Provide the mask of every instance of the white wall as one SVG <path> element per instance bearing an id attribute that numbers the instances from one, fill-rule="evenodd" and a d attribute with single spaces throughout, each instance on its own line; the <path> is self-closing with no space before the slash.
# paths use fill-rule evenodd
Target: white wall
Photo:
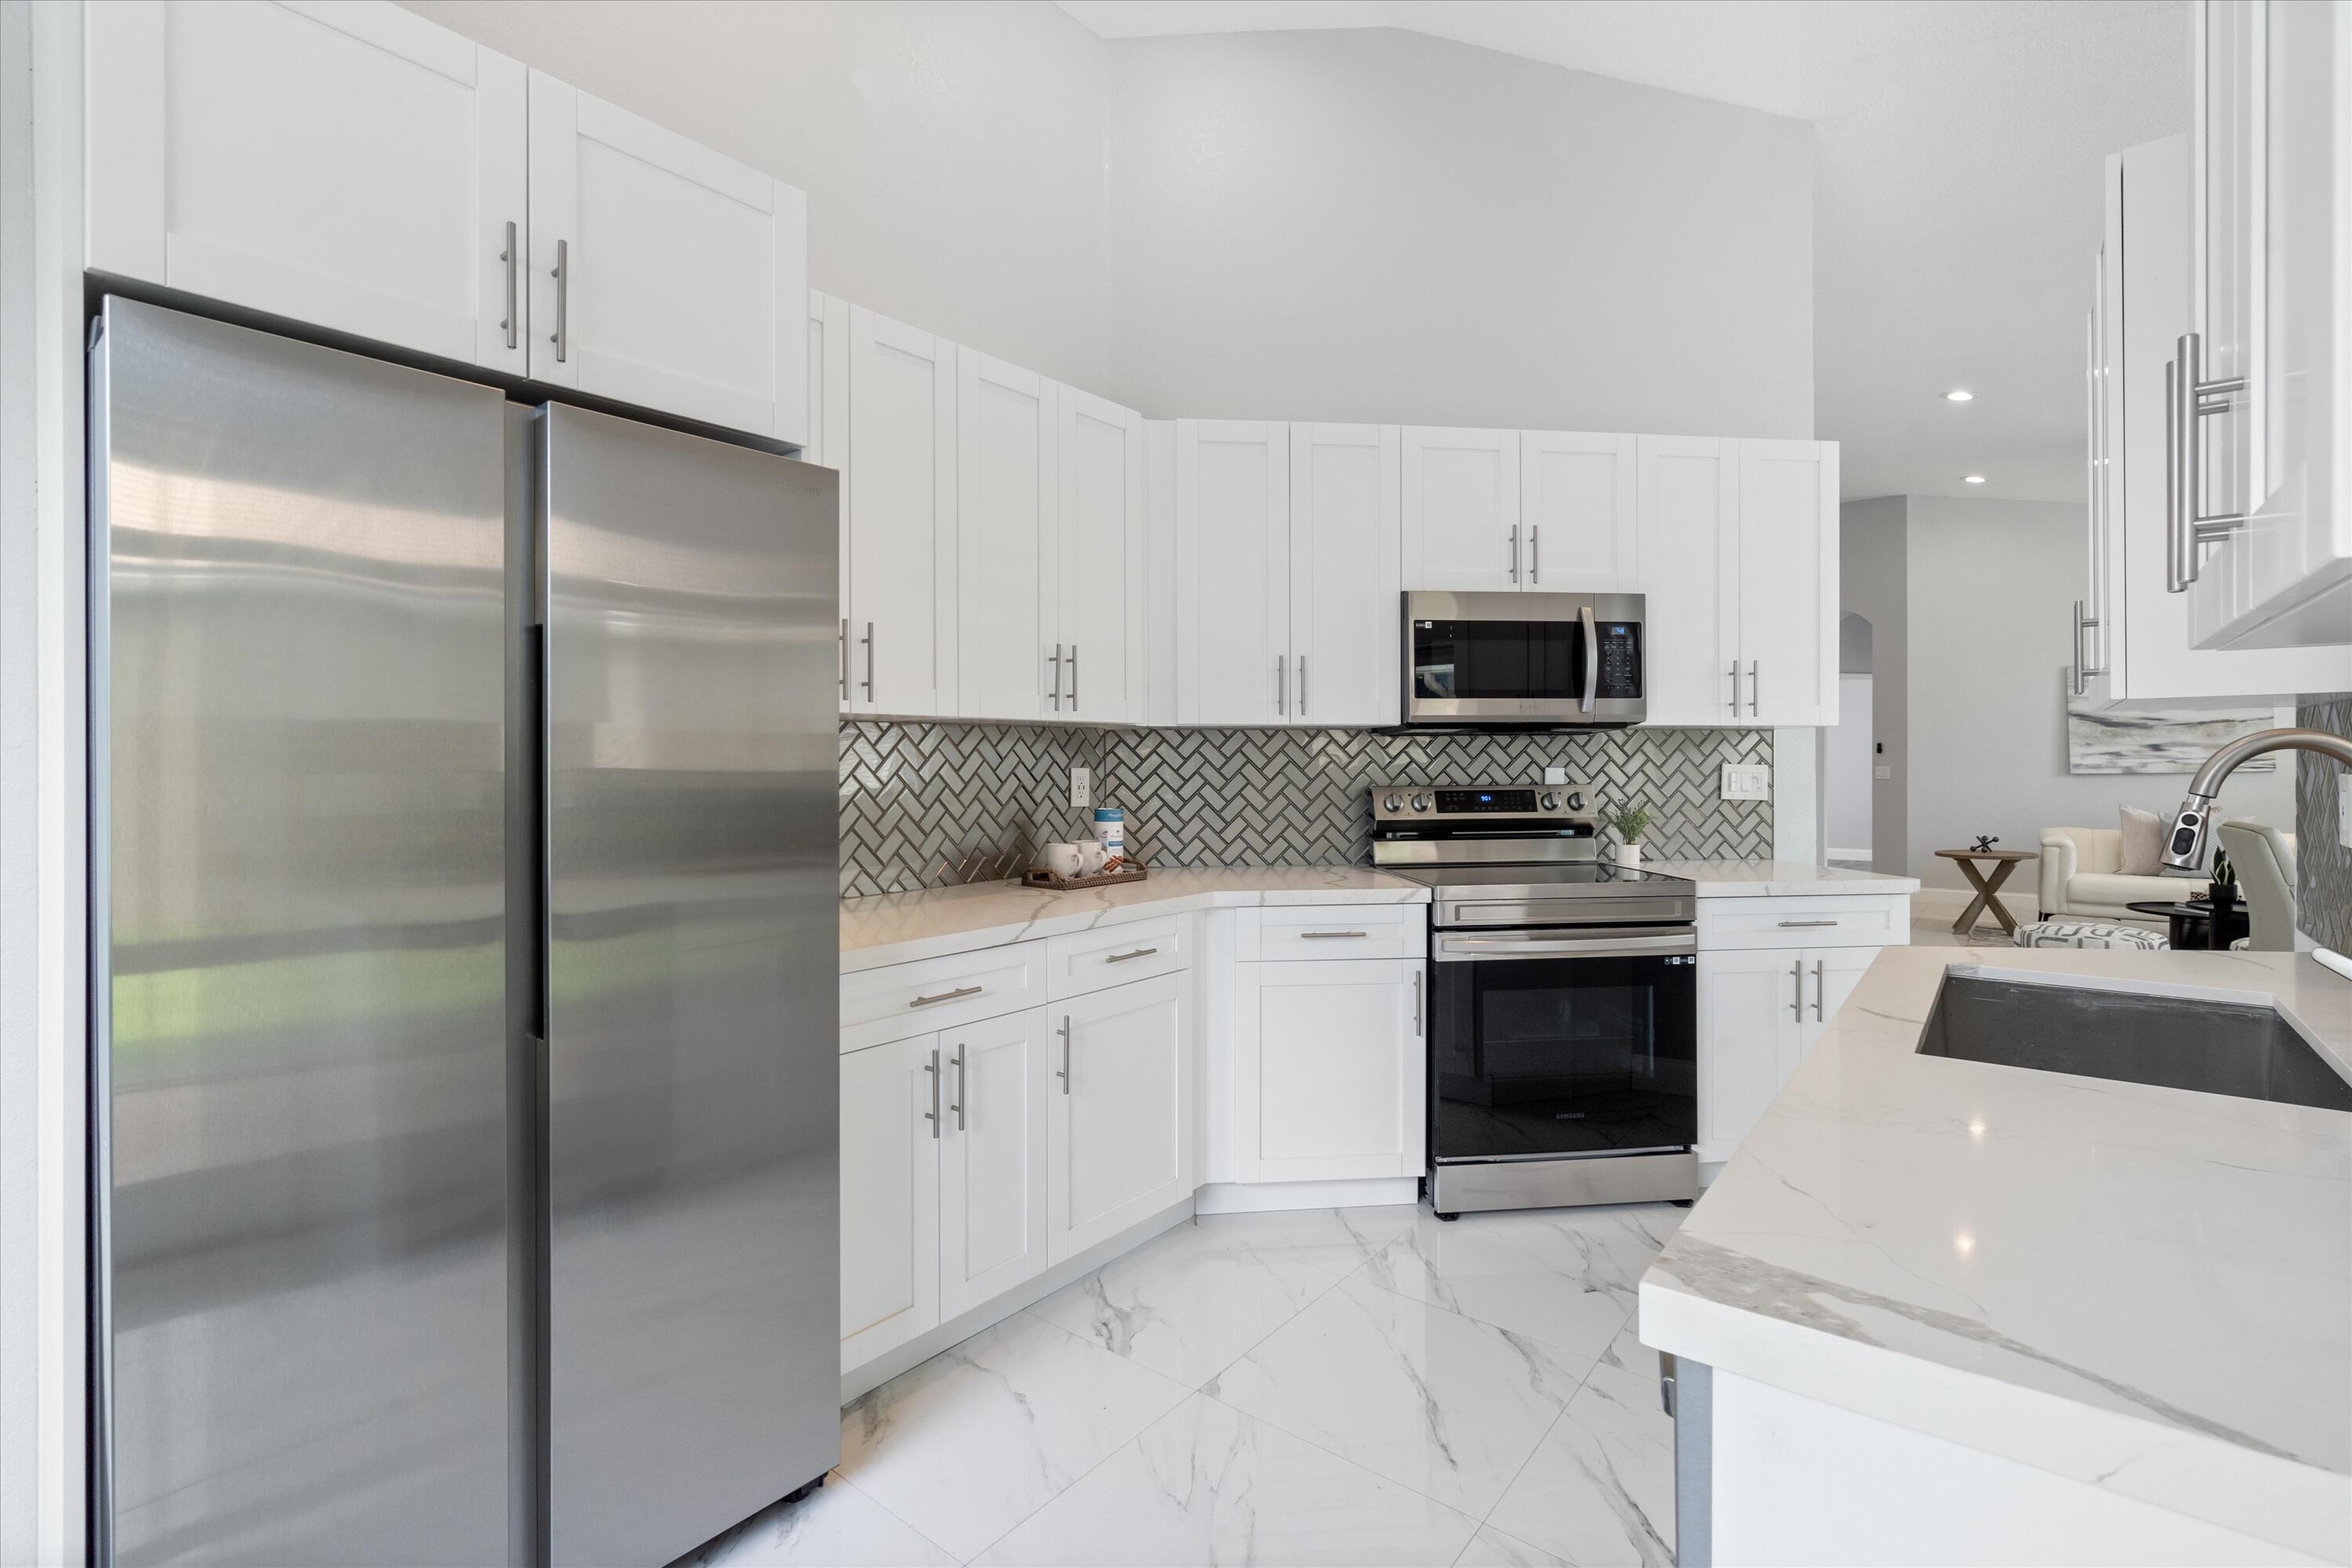
<path id="1" fill-rule="evenodd" d="M 2078 504 L 1906 497 L 1905 569 L 1907 584 L 1907 792 L 1906 869 L 1932 886 L 1963 887 L 1956 868 L 1932 855 L 1936 848 L 1964 847 L 1976 833 L 1996 834 L 2005 848 L 2036 849 L 2042 826 L 2115 826 L 2121 804 L 2168 816 L 2179 805 L 2187 775 L 2074 774 L 2068 772 L 2063 672 L 2072 656 L 2069 615 L 2083 588 L 2082 509 Z M 2221 809 L 2284 826 L 2294 821 L 2293 770 L 2283 768 L 2268 774 L 2240 773 L 2226 786 Z M 1879 679 L 1888 680 L 1880 633 Z"/>
<path id="2" fill-rule="evenodd" d="M 1812 128 L 1803 122 L 1585 74 L 1416 34 L 1374 29 L 1137 38 L 1112 47 L 1111 311 L 1119 395 L 1155 414 L 1807 437 L 1812 434 Z"/>
<path id="3" fill-rule="evenodd" d="M 705 0 L 621 5 L 586 0 L 403 0 L 425 16 L 802 188 L 809 194 L 811 286 L 1061 380 L 1110 395 L 1104 217 L 1108 61 L 1104 42 L 1045 0 L 793 0 L 790 5 Z"/>
<path id="4" fill-rule="evenodd" d="M 1907 838 L 1909 770 L 1907 510 L 1906 497 L 1888 497 L 1845 503 L 1841 507 L 1841 608 L 1868 620 L 1872 626 L 1873 702 L 1872 727 L 1875 742 L 1883 748 L 1873 763 L 1888 769 L 1887 779 L 1872 778 L 1871 804 L 1873 868 L 1889 874 L 1911 874 Z"/>
<path id="5" fill-rule="evenodd" d="M 403 0 L 419 13 L 808 191 L 813 286 L 1156 415 L 1353 420 L 1805 437 L 1812 433 L 1812 129 L 1806 123 L 1386 28 L 1101 41 L 1046 0 L 611 4 L 584 0 Z"/>
<path id="6" fill-rule="evenodd" d="M 1823 858 L 1872 859 L 1873 856 L 1872 793 L 1874 675 L 1840 674 L 1840 724 L 1825 730 L 1822 766 L 1826 841 Z"/>

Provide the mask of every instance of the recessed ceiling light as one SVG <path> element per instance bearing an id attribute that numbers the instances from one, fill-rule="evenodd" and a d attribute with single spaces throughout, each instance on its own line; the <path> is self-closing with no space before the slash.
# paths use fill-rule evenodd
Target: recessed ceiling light
<path id="1" fill-rule="evenodd" d="M 1979 474 L 1970 474 L 1963 477 L 1964 482 L 1972 485 L 1980 485 L 1986 482 L 1986 477 Z"/>
<path id="2" fill-rule="evenodd" d="M 1966 389 L 1955 389 L 1943 394 L 1945 400 L 1956 403 L 1964 403 L 1972 401 L 1973 394 Z"/>

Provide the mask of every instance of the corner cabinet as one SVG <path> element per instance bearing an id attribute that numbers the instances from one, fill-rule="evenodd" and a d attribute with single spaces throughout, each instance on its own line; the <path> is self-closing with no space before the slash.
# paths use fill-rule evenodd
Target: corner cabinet
<path id="1" fill-rule="evenodd" d="M 806 203 L 802 192 L 535 70 L 530 75 L 531 376 L 625 404 L 797 444 L 807 439 Z"/>
<path id="2" fill-rule="evenodd" d="M 2167 521 L 2184 562 L 2190 638 L 2198 648 L 2259 648 L 2352 644 L 2352 143 L 2344 128 L 2352 109 L 2352 5 L 2340 0 L 2203 0 L 2196 13 L 2192 324 L 2200 363 L 2177 370 L 2198 384 L 2186 396 L 2184 469 L 2197 480 Z M 2238 521 L 2205 545 L 2194 542 L 2189 512 Z M 2238 380 L 2243 388 L 2229 395 L 2200 395 L 2197 387 Z"/>
<path id="3" fill-rule="evenodd" d="M 1420 1176 L 1424 1170 L 1426 1083 L 1423 959 L 1398 958 L 1244 962 L 1234 965 L 1233 1179 L 1245 1184 Z"/>
<path id="4" fill-rule="evenodd" d="M 425 354 L 520 375 L 528 372 L 521 239 L 528 230 L 527 76 L 522 66 L 391 4 L 332 5 L 143 0 L 86 5 L 86 262 L 94 271 L 162 286 Z"/>

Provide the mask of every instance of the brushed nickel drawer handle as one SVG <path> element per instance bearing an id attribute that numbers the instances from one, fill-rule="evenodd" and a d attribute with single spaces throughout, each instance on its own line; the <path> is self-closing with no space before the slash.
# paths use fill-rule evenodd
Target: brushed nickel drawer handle
<path id="1" fill-rule="evenodd" d="M 1367 937 L 1370 933 L 1365 931 L 1306 931 L 1299 933 L 1301 940 L 1319 940 L 1359 939 Z"/>
<path id="2" fill-rule="evenodd" d="M 1836 926 L 1839 922 L 1836 919 L 1822 919 L 1818 920 L 1791 921 L 1784 920 L 1778 922 L 1779 928 L 1785 929 L 1828 927 Z"/>
<path id="3" fill-rule="evenodd" d="M 919 1007 L 940 1004 L 979 994 L 984 991 L 984 986 L 977 984 L 958 988 L 943 994 L 927 996 L 919 995 L 908 1002 L 909 1007 Z"/>
<path id="4" fill-rule="evenodd" d="M 1108 955 L 1105 961 L 1108 964 L 1129 961 L 1156 953 L 1160 951 L 1156 947 L 1148 947 L 1122 953 Z"/>

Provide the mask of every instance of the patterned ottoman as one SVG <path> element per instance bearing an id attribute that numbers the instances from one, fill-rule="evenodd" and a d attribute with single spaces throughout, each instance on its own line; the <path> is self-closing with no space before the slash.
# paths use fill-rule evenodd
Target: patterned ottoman
<path id="1" fill-rule="evenodd" d="M 2047 921 L 2021 926 L 2014 933 L 2014 945 L 2023 948 L 2122 949 L 2169 950 L 2168 938 L 2157 932 L 2130 925 L 2081 921 Z"/>

